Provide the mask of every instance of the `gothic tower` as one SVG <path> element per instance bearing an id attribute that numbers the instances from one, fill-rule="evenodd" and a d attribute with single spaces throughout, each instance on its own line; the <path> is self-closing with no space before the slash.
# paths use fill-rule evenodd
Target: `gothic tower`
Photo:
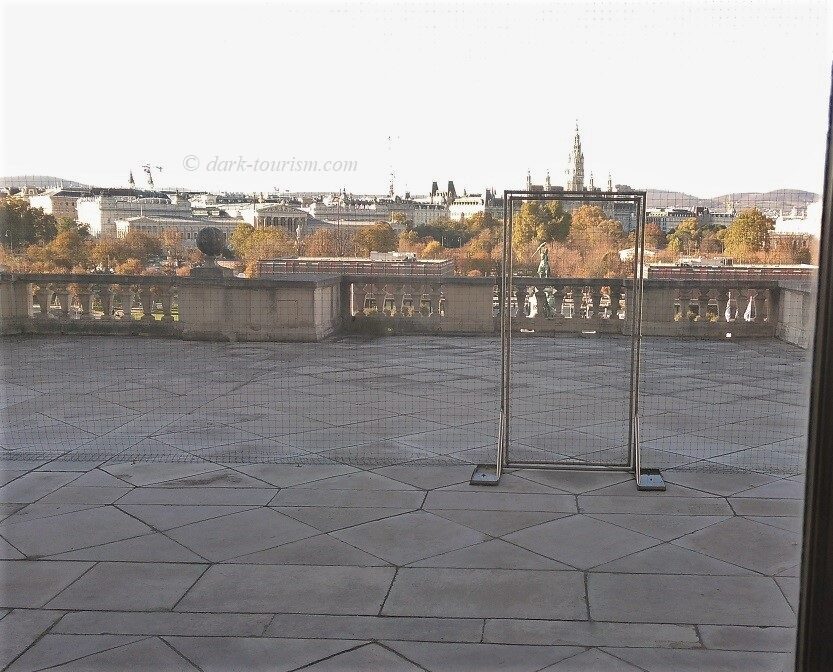
<path id="1" fill-rule="evenodd" d="M 568 160 L 567 177 L 565 188 L 569 191 L 581 191 L 585 190 L 584 177 L 584 156 L 582 151 L 578 123 L 576 123 L 576 128 L 573 148 Z"/>

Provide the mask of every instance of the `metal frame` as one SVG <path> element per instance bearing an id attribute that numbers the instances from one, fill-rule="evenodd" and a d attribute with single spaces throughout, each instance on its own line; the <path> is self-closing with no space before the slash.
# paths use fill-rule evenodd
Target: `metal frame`
<path id="1" fill-rule="evenodd" d="M 833 419 L 830 413 L 830 401 L 833 396 L 833 349 L 830 344 L 833 339 L 833 93 L 831 93 L 828 112 L 828 130 L 819 260 L 817 305 L 810 398 L 802 558 L 795 666 L 796 672 L 826 672 L 833 668 L 833 556 L 833 515 Z"/>
<path id="2" fill-rule="evenodd" d="M 644 250 L 646 191 L 609 192 L 581 191 L 563 191 L 551 192 L 524 190 L 505 190 L 504 195 L 504 223 L 501 277 L 499 287 L 500 328 L 502 369 L 501 374 L 501 399 L 499 433 L 495 465 L 478 465 L 472 476 L 471 484 L 498 484 L 504 468 L 524 468 L 569 470 L 622 471 L 634 473 L 639 490 L 664 490 L 665 486 L 659 471 L 642 469 L 639 445 L 638 395 L 641 337 L 642 303 L 644 279 Z M 513 257 L 511 244 L 516 203 L 533 200 L 583 202 L 633 203 L 636 211 L 635 248 L 630 302 L 626 308 L 631 322 L 631 373 L 629 406 L 628 459 L 624 464 L 520 461 L 511 461 L 509 451 L 510 436 L 511 368 Z"/>

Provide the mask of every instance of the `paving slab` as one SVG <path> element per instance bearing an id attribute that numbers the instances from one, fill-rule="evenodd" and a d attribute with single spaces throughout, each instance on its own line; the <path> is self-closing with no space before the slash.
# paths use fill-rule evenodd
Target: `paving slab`
<path id="1" fill-rule="evenodd" d="M 243 637 L 192 637 L 172 636 L 165 638 L 174 648 L 204 672 L 228 672 L 232 670 L 244 670 L 254 672 L 288 672 L 355 647 L 363 643 L 359 641 L 339 640 L 282 639 Z"/>
<path id="2" fill-rule="evenodd" d="M 782 653 L 697 650 L 645 649 L 626 649 L 614 648 L 608 652 L 649 672 L 702 672 L 706 670 L 713 672 L 792 672 L 794 661 L 791 655 Z"/>
<path id="3" fill-rule="evenodd" d="M 191 564 L 116 562 L 100 562 L 80 579 L 64 590 L 48 603 L 48 608 L 75 610 L 101 609 L 110 610 L 150 610 L 171 609 L 201 575 L 206 571 L 207 564 Z"/>
<path id="4" fill-rule="evenodd" d="M 389 649 L 376 644 L 369 644 L 331 657 L 305 668 L 305 672 L 345 672 L 354 670 L 396 672 L 418 672 L 422 669 Z"/>
<path id="5" fill-rule="evenodd" d="M 4 669 L 33 643 L 61 616 L 60 612 L 23 609 L 7 613 L 0 621 L 0 665 Z"/>
<path id="6" fill-rule="evenodd" d="M 3 522 L 3 536 L 28 556 L 52 555 L 137 536 L 149 534 L 153 531 L 150 527 L 113 507 L 102 506 L 44 518 L 15 522 L 13 517 Z"/>
<path id="7" fill-rule="evenodd" d="M 586 516 L 577 515 L 563 518 L 519 531 L 505 536 L 506 540 L 540 554 L 557 560 L 578 569 L 587 569 L 658 544 L 657 540 Z"/>
<path id="8" fill-rule="evenodd" d="M 333 639 L 394 640 L 472 642 L 480 642 L 482 634 L 483 619 L 465 618 L 401 617 L 375 616 L 283 614 L 276 614 L 264 636 L 312 639 Z"/>
<path id="9" fill-rule="evenodd" d="M 177 611 L 196 611 L 270 613 L 289 612 L 296 613 L 377 614 L 389 589 L 395 570 L 387 567 L 362 568 L 358 567 L 294 566 L 224 564 L 212 566 L 177 605 Z"/>
<path id="10" fill-rule="evenodd" d="M 112 634 L 139 635 L 226 636 L 261 636 L 273 617 L 266 614 L 238 614 L 186 613 L 163 611 L 138 612 L 134 611 L 75 611 L 66 613 L 51 631 L 56 633 L 89 635 Z M 60 612 L 47 612 L 56 616 L 60 618 Z"/>
<path id="11" fill-rule="evenodd" d="M 335 537 L 367 552 L 398 565 L 406 564 L 428 557 L 485 541 L 488 537 L 484 534 L 424 511 L 419 511 L 386 518 L 331 533 Z"/>
<path id="12" fill-rule="evenodd" d="M 606 621 L 683 624 L 690 623 L 740 625 L 783 626 L 795 625 L 795 615 L 773 579 L 766 577 L 744 576 L 702 576 L 590 573 L 587 578 L 587 585 L 591 619 Z"/>
<path id="13" fill-rule="evenodd" d="M 267 507 L 254 509 L 231 514 L 182 526 L 167 531 L 168 536 L 203 557 L 216 562 L 244 555 L 319 534 L 318 530 Z"/>
<path id="14" fill-rule="evenodd" d="M 158 672 L 162 670 L 166 672 L 199 672 L 197 668 L 191 664 L 161 640 L 157 638 L 148 638 L 86 657 L 49 669 L 57 672 L 113 672 L 117 670 L 129 670 L 133 672 Z"/>
<path id="15" fill-rule="evenodd" d="M 636 667 L 603 651 L 596 649 L 590 649 L 541 670 L 541 672 L 641 672 L 641 668 Z"/>
<path id="16" fill-rule="evenodd" d="M 390 641 L 385 644 L 426 670 L 434 672 L 475 672 L 487 670 L 505 670 L 509 672 L 534 672 L 580 652 L 581 648 L 565 646 L 528 646 L 516 645 L 512 646 L 486 643 L 444 643 L 402 642 Z"/>
<path id="17" fill-rule="evenodd" d="M 577 646 L 609 646 L 695 648 L 702 646 L 693 625 L 617 623 L 584 620 L 576 621 L 521 619 L 486 619 L 482 641 L 496 643 L 542 645 L 553 644 Z"/>
<path id="18" fill-rule="evenodd" d="M 35 672 L 44 668 L 56 666 L 83 658 L 90 655 L 123 646 L 140 640 L 142 636 L 110 635 L 78 635 L 56 634 L 49 633 L 45 635 L 32 647 L 20 656 L 12 665 L 7 668 L 8 672 Z"/>
<path id="19" fill-rule="evenodd" d="M 153 487 L 142 487 L 132 490 L 116 502 L 120 505 L 139 504 L 185 505 L 266 505 L 275 495 L 278 489 L 260 488 L 219 488 L 201 487 L 177 488 Z"/>
<path id="20" fill-rule="evenodd" d="M 742 518 L 735 517 L 676 540 L 676 544 L 708 555 L 715 558 L 769 575 L 773 575 L 790 567 L 800 560 L 801 548 L 801 539 L 800 535 Z"/>
<path id="21" fill-rule="evenodd" d="M 699 630 L 703 644 L 708 649 L 746 651 L 758 651 L 793 652 L 796 644 L 796 632 L 794 627 L 755 627 L 723 625 L 724 626 L 700 625 Z"/>
<path id="22" fill-rule="evenodd" d="M 545 494 L 505 493 L 497 489 L 490 492 L 475 489 L 476 486 L 469 486 L 473 489 L 467 492 L 461 491 L 435 490 L 427 493 L 424 506 L 425 510 L 440 509 L 465 509 L 485 511 L 530 511 L 576 513 L 576 497 L 566 494 Z"/>
<path id="23" fill-rule="evenodd" d="M 2 579 L 2 594 L 0 594 L 0 606 L 5 607 L 37 608 L 43 606 L 52 598 L 81 576 L 94 565 L 90 562 L 16 560 L 0 561 L 0 575 Z"/>
<path id="24" fill-rule="evenodd" d="M 522 511 L 489 511 L 446 509 L 431 509 L 432 513 L 465 526 L 488 534 L 495 537 L 500 537 L 513 532 L 563 517 L 571 514 L 567 513 Z"/>
<path id="25" fill-rule="evenodd" d="M 399 570 L 381 613 L 385 615 L 414 616 L 496 618 L 544 618 L 555 612 L 572 619 L 585 618 L 587 614 L 585 600 L 584 577 L 580 572 L 560 571 L 403 568 Z M 533 592 L 529 586 L 536 586 Z"/>

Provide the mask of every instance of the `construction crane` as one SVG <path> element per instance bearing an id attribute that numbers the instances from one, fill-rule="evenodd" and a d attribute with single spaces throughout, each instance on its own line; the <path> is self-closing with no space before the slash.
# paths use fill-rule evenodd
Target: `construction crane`
<path id="1" fill-rule="evenodd" d="M 394 140 L 398 140 L 398 137 L 394 138 L 387 136 L 387 146 L 388 152 L 390 173 L 389 174 L 389 189 L 388 193 L 390 198 L 393 199 L 395 195 L 395 172 L 393 158 L 392 146 Z"/>
<path id="2" fill-rule="evenodd" d="M 142 167 L 144 171 L 147 176 L 149 186 L 151 190 L 155 190 L 155 187 L 152 174 L 151 165 L 149 164 L 144 164 Z M 155 165 L 157 166 L 152 166 L 158 171 L 156 172 L 160 172 L 163 170 L 162 166 Z"/>

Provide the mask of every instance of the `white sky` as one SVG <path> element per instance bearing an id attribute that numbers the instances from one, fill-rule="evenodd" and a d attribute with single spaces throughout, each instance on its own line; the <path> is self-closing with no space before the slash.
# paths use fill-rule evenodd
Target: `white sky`
<path id="1" fill-rule="evenodd" d="M 122 3 L 92 5 L 12 3 L 3 4 L 1 175 L 49 174 L 96 184 L 124 185 L 130 168 L 142 184 L 141 163 L 164 166 L 156 185 L 256 191 L 273 189 L 386 192 L 390 161 L 395 165 L 397 192 L 426 193 L 432 181 L 454 180 L 459 192 L 522 187 L 528 167 L 538 183 L 549 167 L 554 183 L 562 184 L 576 118 L 581 126 L 587 168 L 603 186 L 609 170 L 618 184 L 680 190 L 702 196 L 790 187 L 821 191 L 831 64 L 831 13 L 825 1 L 593 2 L 530 4 L 445 3 L 231 4 L 226 5 Z M 194 154 L 204 167 L 212 158 L 354 160 L 359 170 L 349 173 L 186 172 L 182 159 Z"/>

